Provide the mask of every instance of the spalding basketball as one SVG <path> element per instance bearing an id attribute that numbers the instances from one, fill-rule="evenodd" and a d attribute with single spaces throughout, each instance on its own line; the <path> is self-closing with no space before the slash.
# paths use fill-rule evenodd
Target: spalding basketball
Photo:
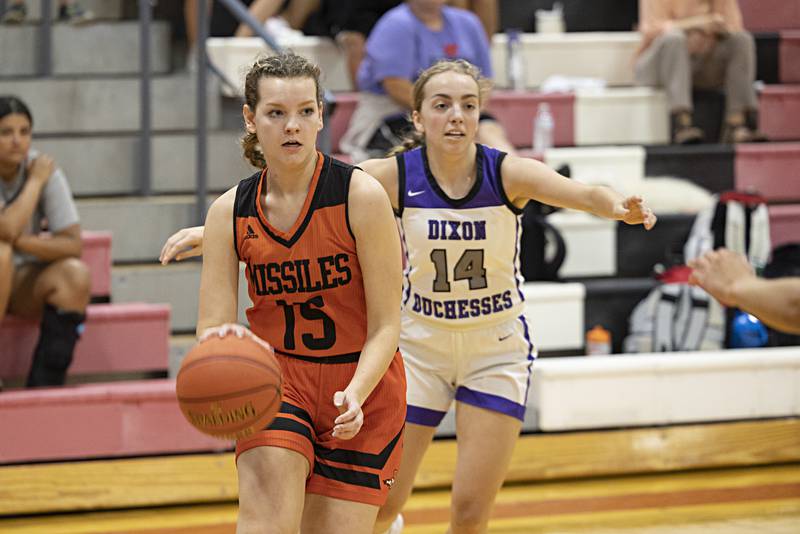
<path id="1" fill-rule="evenodd" d="M 193 426 L 202 432 L 219 438 L 234 439 L 245 437 L 267 426 L 273 419 L 281 404 L 282 381 L 281 370 L 271 348 L 266 348 L 247 336 L 241 338 L 232 333 L 223 337 L 213 336 L 193 347 L 183 361 L 176 380 L 176 393 L 182 413 Z"/>

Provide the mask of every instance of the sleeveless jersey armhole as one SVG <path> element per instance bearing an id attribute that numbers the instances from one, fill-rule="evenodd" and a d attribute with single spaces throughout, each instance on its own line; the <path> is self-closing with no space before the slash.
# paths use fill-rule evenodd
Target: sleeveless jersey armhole
<path id="1" fill-rule="evenodd" d="M 352 229 L 350 222 L 350 205 L 349 192 L 352 180 L 353 171 L 356 169 L 363 171 L 364 170 L 357 166 L 351 166 L 350 171 L 345 178 L 345 220 L 348 231 L 353 239 L 354 242 L 356 242 L 356 238 Z"/>
<path id="2" fill-rule="evenodd" d="M 402 217 L 404 207 L 404 203 L 406 186 L 406 171 L 405 166 L 404 153 L 400 153 L 395 156 L 396 160 L 398 174 L 397 179 L 398 188 L 397 195 L 397 201 L 398 207 L 394 212 L 397 217 Z"/>
<path id="3" fill-rule="evenodd" d="M 502 164 L 505 158 L 508 154 L 504 152 L 499 152 L 496 162 L 495 174 L 498 186 L 498 190 L 505 205 L 516 215 L 520 215 L 524 212 L 524 208 L 520 208 L 514 205 L 508 197 L 506 193 L 501 170 Z"/>
<path id="4" fill-rule="evenodd" d="M 240 196 L 242 188 L 242 184 L 241 181 L 236 190 L 234 203 L 232 211 L 233 239 L 234 248 L 238 261 L 243 261 L 240 253 L 239 246 L 239 242 L 237 230 L 237 209 L 240 203 Z"/>

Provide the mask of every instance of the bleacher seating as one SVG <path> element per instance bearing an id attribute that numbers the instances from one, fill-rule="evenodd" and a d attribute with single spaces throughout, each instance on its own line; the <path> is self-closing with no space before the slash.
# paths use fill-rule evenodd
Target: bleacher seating
<path id="1" fill-rule="evenodd" d="M 0 445 L 0 464 L 49 460 L 131 456 L 220 450 L 230 448 L 230 443 L 205 436 L 189 425 L 178 408 L 174 380 L 164 379 L 101 384 L 94 384 L 37 390 L 6 391 L 0 394 L 0 428 L 14 429 L 14 439 L 4 439 Z"/>
<path id="2" fill-rule="evenodd" d="M 122 304 L 93 304 L 88 307 L 84 332 L 76 346 L 73 363 L 69 370 L 69 375 L 86 374 L 109 374 L 130 372 L 155 371 L 165 373 L 168 367 L 169 339 L 169 305 L 126 303 Z M 27 374 L 38 336 L 38 323 L 9 316 L 0 325 L 0 378 L 6 379 L 23 377 Z"/>
<path id="3" fill-rule="evenodd" d="M 111 291 L 111 270 L 112 266 L 111 253 L 111 247 L 112 237 L 110 232 L 100 231 L 82 233 L 82 254 L 81 259 L 88 266 L 91 277 L 91 294 L 92 298 L 109 298 Z"/>

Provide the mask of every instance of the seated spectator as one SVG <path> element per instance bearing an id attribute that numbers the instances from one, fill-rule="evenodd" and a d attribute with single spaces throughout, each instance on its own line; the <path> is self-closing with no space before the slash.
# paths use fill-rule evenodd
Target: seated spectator
<path id="1" fill-rule="evenodd" d="M 7 313 L 26 318 L 40 319 L 41 329 L 27 381 L 28 387 L 61 385 L 65 382 L 66 372 L 71 362 L 75 345 L 82 331 L 90 295 L 90 277 L 86 265 L 79 260 L 81 253 L 81 231 L 77 210 L 64 174 L 50 157 L 31 149 L 32 116 L 27 106 L 15 96 L 0 96 L 0 321 Z M 42 233 L 45 226 L 50 233 Z"/>
<path id="2" fill-rule="evenodd" d="M 76 0 L 59 0 L 59 8 L 57 20 L 74 24 L 80 24 L 89 22 L 95 19 L 92 11 L 84 9 Z M 25 21 L 27 14 L 27 8 L 25 0 L 11 0 L 0 21 L 7 24 L 19 24 Z"/>
<path id="3" fill-rule="evenodd" d="M 718 249 L 689 262 L 689 266 L 693 269 L 689 282 L 702 288 L 726 307 L 735 307 L 753 315 L 770 327 L 786 333 L 800 334 L 800 277 L 790 277 L 767 280 L 756 276 L 752 267 L 744 256 L 725 249 Z"/>
<path id="4" fill-rule="evenodd" d="M 757 99 L 753 84 L 755 77 L 755 45 L 751 34 L 743 29 L 741 13 L 736 0 L 640 0 L 640 30 L 642 34 L 642 43 L 635 65 L 635 77 L 638 84 L 663 87 L 666 91 L 671 114 L 672 142 L 678 144 L 701 143 L 705 134 L 693 124 L 692 88 L 707 89 L 723 89 L 726 96 L 726 109 L 721 142 L 731 143 L 763 140 L 763 135 L 757 132 Z"/>
<path id="5" fill-rule="evenodd" d="M 377 23 L 366 42 L 366 54 L 358 73 L 359 101 L 340 146 L 356 161 L 382 156 L 393 147 L 401 143 L 405 134 L 414 128 L 407 118 L 412 105 L 412 85 L 420 73 L 440 59 L 455 58 L 464 59 L 479 67 L 483 75 L 489 79 L 492 75 L 488 41 L 478 19 L 473 13 L 444 5 L 446 0 L 409 0 L 387 12 Z M 483 114 L 478 133 L 478 142 L 512 153 L 513 148 L 501 126 L 488 115 Z"/>

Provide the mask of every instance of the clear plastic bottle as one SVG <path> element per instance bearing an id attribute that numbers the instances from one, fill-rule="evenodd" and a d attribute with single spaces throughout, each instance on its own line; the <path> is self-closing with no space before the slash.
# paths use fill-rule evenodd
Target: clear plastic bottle
<path id="1" fill-rule="evenodd" d="M 539 104 L 534 121 L 533 130 L 533 146 L 534 152 L 542 154 L 545 150 L 553 147 L 554 135 L 554 129 L 555 125 L 553 116 L 550 111 L 549 103 L 544 102 Z"/>
<path id="2" fill-rule="evenodd" d="M 596 325 L 586 333 L 586 354 L 590 356 L 599 355 L 606 355 L 610 354 L 612 350 L 611 341 L 611 333 L 600 325 Z"/>
<path id="3" fill-rule="evenodd" d="M 525 77 L 520 36 L 520 30 L 515 28 L 510 28 L 506 30 L 507 42 L 507 71 L 509 87 L 515 91 L 523 91 L 525 88 Z"/>

